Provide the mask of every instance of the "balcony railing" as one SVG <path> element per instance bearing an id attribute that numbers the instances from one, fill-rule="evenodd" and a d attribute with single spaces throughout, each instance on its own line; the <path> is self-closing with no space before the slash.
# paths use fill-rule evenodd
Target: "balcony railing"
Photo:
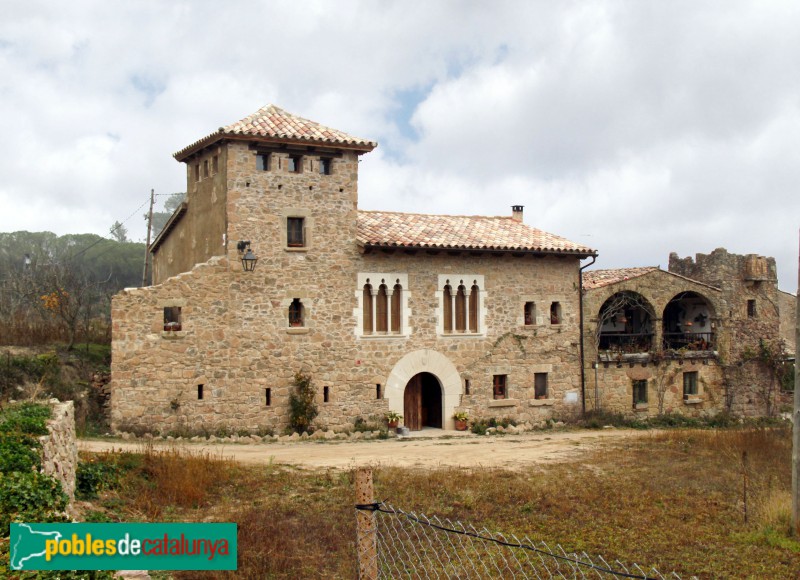
<path id="1" fill-rule="evenodd" d="M 653 337 L 652 333 L 601 333 L 599 347 L 600 350 L 610 350 L 625 353 L 630 353 L 647 352 L 651 350 L 652 340 Z"/>
<path id="2" fill-rule="evenodd" d="M 714 333 L 692 333 L 674 332 L 672 333 L 664 333 L 663 340 L 663 346 L 665 350 L 674 350 L 703 351 L 714 350 Z"/>

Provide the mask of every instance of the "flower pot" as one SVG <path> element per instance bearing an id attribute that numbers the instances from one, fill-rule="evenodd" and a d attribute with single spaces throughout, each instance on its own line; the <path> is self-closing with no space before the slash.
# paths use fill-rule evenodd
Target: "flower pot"
<path id="1" fill-rule="evenodd" d="M 391 420 L 393 421 L 388 421 L 388 427 L 389 429 L 393 429 L 397 428 L 399 424 L 399 420 Z"/>
<path id="2" fill-rule="evenodd" d="M 465 420 L 460 420 L 456 419 L 455 422 L 455 429 L 458 431 L 465 431 L 467 428 L 467 421 Z"/>

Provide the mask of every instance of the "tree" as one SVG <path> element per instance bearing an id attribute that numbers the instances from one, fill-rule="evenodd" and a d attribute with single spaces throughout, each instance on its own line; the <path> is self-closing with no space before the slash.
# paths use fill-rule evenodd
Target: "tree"
<path id="1" fill-rule="evenodd" d="M 159 234 L 166 224 L 168 220 L 185 199 L 185 192 L 177 192 L 175 193 L 169 194 L 164 203 L 164 211 L 160 212 L 153 212 L 152 230 L 153 238 L 154 238 Z M 147 219 L 147 215 L 145 215 L 145 220 Z"/>
<path id="2" fill-rule="evenodd" d="M 110 230 L 110 234 L 115 238 L 117 242 L 124 243 L 128 242 L 127 235 L 128 232 L 126 227 L 119 221 L 115 221 Z"/>

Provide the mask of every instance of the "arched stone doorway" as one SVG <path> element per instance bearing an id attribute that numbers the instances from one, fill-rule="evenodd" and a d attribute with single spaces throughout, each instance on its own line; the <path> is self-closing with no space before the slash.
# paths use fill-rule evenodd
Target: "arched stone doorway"
<path id="1" fill-rule="evenodd" d="M 436 381 L 440 389 L 441 410 L 440 415 L 442 429 L 454 429 L 452 414 L 461 401 L 462 389 L 462 382 L 458 371 L 451 361 L 444 355 L 428 348 L 407 353 L 395 364 L 386 380 L 386 387 L 385 394 L 389 404 L 389 409 L 405 416 L 403 422 L 408 427 L 405 410 L 405 394 L 407 386 L 415 376 L 422 374 L 428 374 Z"/>
<path id="2" fill-rule="evenodd" d="M 404 393 L 404 425 L 413 431 L 420 430 L 424 427 L 442 428 L 442 389 L 438 380 L 432 373 L 422 372 L 413 376 L 406 385 Z"/>

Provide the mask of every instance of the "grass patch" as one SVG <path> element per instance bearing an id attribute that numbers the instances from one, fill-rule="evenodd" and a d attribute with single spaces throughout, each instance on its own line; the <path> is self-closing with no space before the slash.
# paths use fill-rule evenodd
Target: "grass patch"
<path id="1" fill-rule="evenodd" d="M 791 431 L 786 428 L 749 428 L 726 430 L 692 429 L 650 433 L 605 445 L 576 462 L 533 467 L 515 471 L 482 468 L 422 470 L 389 467 L 374 469 L 375 496 L 405 510 L 457 520 L 504 534 L 561 544 L 566 549 L 656 568 L 665 576 L 674 571 L 684 578 L 696 575 L 701 578 L 743 577 L 796 578 L 800 560 L 797 540 L 788 537 L 787 498 L 790 489 Z M 158 455 L 144 447 L 142 454 L 116 454 L 130 465 L 118 491 L 100 493 L 103 514 L 112 511 L 125 520 L 232 521 L 239 524 L 239 570 L 235 573 L 175 572 L 175 578 L 351 578 L 356 576 L 354 495 L 350 473 L 327 470 L 306 470 L 274 465 L 251 467 L 235 466 L 217 456 L 199 455 L 188 457 L 178 451 Z M 177 488 L 170 479 L 179 478 L 187 489 L 203 470 L 212 476 L 205 498 L 188 501 L 168 499 Z"/>

